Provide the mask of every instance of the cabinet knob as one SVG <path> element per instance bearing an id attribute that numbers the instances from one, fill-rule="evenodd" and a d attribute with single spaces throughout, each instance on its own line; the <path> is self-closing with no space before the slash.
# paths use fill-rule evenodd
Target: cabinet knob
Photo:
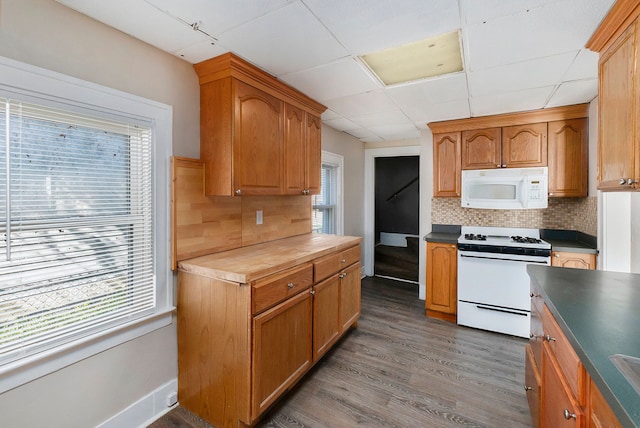
<path id="1" fill-rule="evenodd" d="M 619 184 L 621 185 L 625 185 L 627 182 L 628 181 L 624 178 L 620 178 L 619 180 Z"/>
<path id="2" fill-rule="evenodd" d="M 293 283 L 288 283 L 287 286 L 289 289 L 293 289 L 295 286 L 295 284 Z"/>
<path id="3" fill-rule="evenodd" d="M 501 164 L 497 164 L 496 166 L 497 168 L 501 168 L 503 166 Z"/>
<path id="4" fill-rule="evenodd" d="M 527 392 L 532 390 L 533 388 L 529 386 L 525 385 L 524 386 L 524 391 Z"/>
<path id="5" fill-rule="evenodd" d="M 574 413 L 570 413 L 568 409 L 564 409 L 563 414 L 563 415 L 566 420 L 572 419 L 576 420 L 577 418 L 576 414 Z"/>
<path id="6" fill-rule="evenodd" d="M 311 295 L 315 295 L 316 294 L 315 290 L 312 289 L 310 292 Z"/>
<path id="7" fill-rule="evenodd" d="M 237 189 L 235 192 L 235 193 L 237 196 L 241 196 L 241 191 L 242 193 L 241 189 Z"/>
<path id="8" fill-rule="evenodd" d="M 638 182 L 638 181 L 636 178 L 635 180 L 631 178 L 628 178 L 627 181 L 627 185 L 631 185 L 639 183 Z"/>
<path id="9" fill-rule="evenodd" d="M 532 339 L 536 337 L 537 336 L 532 333 L 530 333 L 530 339 Z"/>
<path id="10" fill-rule="evenodd" d="M 311 192 L 307 189 L 304 189 L 302 192 L 303 195 L 307 195 Z"/>
<path id="11" fill-rule="evenodd" d="M 556 253 L 554 256 L 554 257 L 559 258 L 560 256 L 560 255 Z"/>
<path id="12" fill-rule="evenodd" d="M 344 264 L 345 262 L 346 264 L 346 259 L 341 259 L 340 262 Z"/>
<path id="13" fill-rule="evenodd" d="M 546 342 L 556 341 L 556 338 L 552 337 L 548 334 L 544 336 L 544 340 L 548 341 Z"/>
<path id="14" fill-rule="evenodd" d="M 341 273 L 339 276 L 339 278 L 344 278 L 348 275 L 345 273 Z"/>
<path id="15" fill-rule="evenodd" d="M 502 164 L 501 167 L 501 168 L 505 168 L 508 166 L 506 164 Z"/>

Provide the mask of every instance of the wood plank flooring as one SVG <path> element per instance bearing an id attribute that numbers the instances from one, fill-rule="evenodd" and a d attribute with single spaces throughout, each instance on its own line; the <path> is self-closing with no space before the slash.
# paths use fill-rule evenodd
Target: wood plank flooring
<path id="1" fill-rule="evenodd" d="M 462 327 L 442 321 L 425 318 L 424 302 L 417 299 L 417 285 L 368 276 L 362 282 L 362 314 L 357 328 L 351 331 L 287 394 L 265 415 L 257 427 L 510 427 L 531 427 L 531 419 L 524 391 L 524 339 Z M 206 428 L 211 426 L 179 406 L 150 426 L 154 428 L 180 427 Z"/>

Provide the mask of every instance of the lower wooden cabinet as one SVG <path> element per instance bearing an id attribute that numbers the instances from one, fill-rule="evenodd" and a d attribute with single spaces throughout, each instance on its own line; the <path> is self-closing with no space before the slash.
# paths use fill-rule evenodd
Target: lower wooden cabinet
<path id="1" fill-rule="evenodd" d="M 525 389 L 532 417 L 533 426 L 538 428 L 579 427 L 596 428 L 621 426 L 613 412 L 587 372 L 579 358 L 541 297 L 539 290 L 532 284 L 531 294 L 532 300 L 532 317 L 530 341 L 526 347 L 525 364 Z"/>
<path id="2" fill-rule="evenodd" d="M 252 378 L 254 379 L 252 397 L 253 406 L 252 413 L 257 416 L 264 411 L 286 390 L 311 367 L 312 361 L 311 349 L 312 327 L 312 294 L 304 292 L 253 318 L 253 351 Z"/>
<path id="3" fill-rule="evenodd" d="M 427 242 L 426 283 L 426 315 L 432 317 L 454 322 L 456 321 L 457 305 L 457 245 L 449 243 Z"/>
<path id="4" fill-rule="evenodd" d="M 570 268 L 589 269 L 596 270 L 596 254 L 565 252 L 553 251 L 551 258 L 551 265 L 554 266 Z"/>
<path id="5" fill-rule="evenodd" d="M 218 427 L 253 426 L 270 406 L 299 380 L 336 342 L 351 326 L 355 326 L 360 313 L 360 254 L 359 239 L 353 239 L 356 245 L 298 264 L 279 272 L 260 277 L 247 284 L 221 279 L 203 267 L 192 272 L 180 270 L 178 274 L 178 398 L 182 406 Z M 315 279 L 326 275 L 327 279 Z"/>

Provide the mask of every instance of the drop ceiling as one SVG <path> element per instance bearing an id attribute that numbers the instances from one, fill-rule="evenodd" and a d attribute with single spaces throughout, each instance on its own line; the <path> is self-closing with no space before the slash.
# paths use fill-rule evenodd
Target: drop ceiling
<path id="1" fill-rule="evenodd" d="M 356 0 L 55 0 L 69 7 L 191 63 L 196 63 L 231 51 L 327 106 L 322 118 L 325 124 L 367 143 L 417 138 L 429 122 L 536 109 L 589 102 L 597 96 L 597 54 L 583 48 L 615 0 Z M 362 56 L 454 31 L 458 31 L 463 57 L 463 71 L 405 83 L 385 86 L 361 60 Z"/>

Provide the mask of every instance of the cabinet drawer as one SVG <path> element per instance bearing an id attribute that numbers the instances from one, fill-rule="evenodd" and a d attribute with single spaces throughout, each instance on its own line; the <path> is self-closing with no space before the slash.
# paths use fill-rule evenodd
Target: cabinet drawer
<path id="1" fill-rule="evenodd" d="M 252 312 L 256 314 L 279 303 L 292 296 L 310 287 L 313 281 L 313 264 L 307 263 L 257 281 L 253 284 Z"/>
<path id="2" fill-rule="evenodd" d="M 544 335 L 544 342 L 548 343 L 548 347 L 557 360 L 566 380 L 574 395 L 582 404 L 584 395 L 584 385 L 581 384 L 584 380 L 584 370 L 578 356 L 577 355 L 546 305 L 543 307 L 542 320 Z"/>
<path id="3" fill-rule="evenodd" d="M 360 245 L 355 246 L 337 253 L 325 256 L 314 261 L 314 281 L 317 282 L 329 277 L 329 276 L 354 263 L 360 261 Z"/>

